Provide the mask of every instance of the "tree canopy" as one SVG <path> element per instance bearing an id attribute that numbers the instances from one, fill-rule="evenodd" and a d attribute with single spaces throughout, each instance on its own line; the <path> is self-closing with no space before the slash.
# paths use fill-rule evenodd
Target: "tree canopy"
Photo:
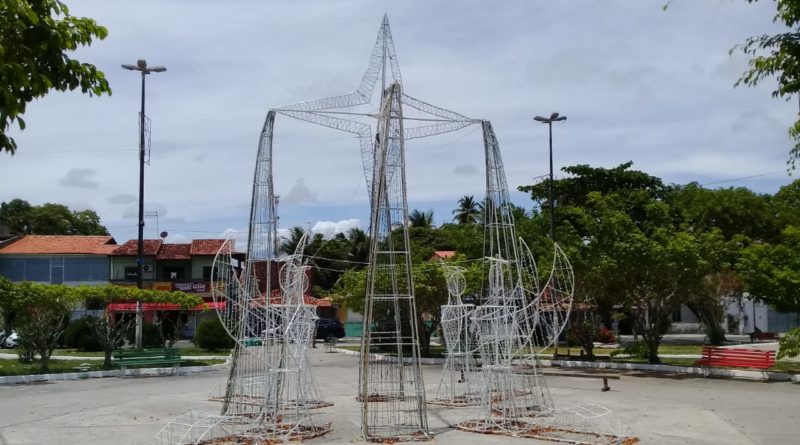
<path id="1" fill-rule="evenodd" d="M 108 235 L 109 233 L 106 227 L 101 224 L 100 217 L 92 210 L 73 211 L 66 206 L 60 204 L 46 203 L 39 206 L 33 206 L 24 200 L 14 199 L 8 202 L 0 202 L 0 224 L 5 224 L 12 235 L 24 235 L 28 234 L 43 235 Z"/>
<path id="2" fill-rule="evenodd" d="M 71 16 L 67 5 L 58 0 L 4 0 L 0 5 L 0 92 L 0 150 L 13 154 L 17 148 L 16 142 L 8 133 L 11 124 L 16 120 L 21 130 L 25 129 L 25 122 L 22 118 L 28 103 L 47 94 L 52 90 L 62 91 L 79 89 L 90 95 L 110 94 L 111 90 L 104 74 L 93 65 L 68 57 L 80 46 L 88 46 L 96 39 L 104 39 L 109 32 L 90 18 Z"/>

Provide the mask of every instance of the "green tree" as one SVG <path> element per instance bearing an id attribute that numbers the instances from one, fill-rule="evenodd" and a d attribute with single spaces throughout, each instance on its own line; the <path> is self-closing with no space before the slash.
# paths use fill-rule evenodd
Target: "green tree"
<path id="1" fill-rule="evenodd" d="M 33 358 L 36 353 L 40 358 L 41 372 L 47 372 L 50 358 L 54 349 L 58 346 L 59 340 L 67 326 L 70 314 L 80 303 L 74 288 L 61 285 L 49 285 L 23 282 L 15 286 L 14 294 L 19 311 L 16 328 L 21 340 L 20 350 L 21 358 Z"/>
<path id="2" fill-rule="evenodd" d="M 411 228 L 433 228 L 433 210 L 426 211 L 422 211 L 414 209 L 409 215 L 409 223 Z"/>
<path id="3" fill-rule="evenodd" d="M 0 91 L 0 151 L 6 151 L 13 154 L 17 148 L 16 142 L 8 134 L 9 126 L 16 120 L 21 130 L 25 130 L 25 123 L 21 116 L 25 113 L 27 104 L 35 99 L 43 97 L 52 90 L 62 91 L 79 89 L 84 93 L 99 95 L 112 93 L 104 74 L 93 65 L 81 62 L 68 56 L 80 46 L 89 46 L 95 38 L 102 40 L 107 36 L 107 30 L 89 18 L 72 16 L 64 3 L 57 0 L 4 0 L 0 5 Z"/>
<path id="4" fill-rule="evenodd" d="M 113 320 L 113 314 L 109 309 L 110 303 L 133 303 L 137 301 L 144 303 L 163 303 L 176 304 L 184 311 L 203 303 L 203 299 L 195 295 L 178 292 L 169 292 L 110 285 L 104 286 L 81 286 L 73 288 L 77 295 L 78 300 L 85 306 L 103 310 L 103 316 L 91 318 L 88 324 L 94 338 L 104 352 L 104 368 L 110 369 L 112 365 L 111 359 L 114 351 L 132 330 L 136 320 L 135 316 L 124 316 L 117 320 Z M 155 326 L 156 336 L 161 338 L 162 344 L 165 336 L 163 331 Z"/>
<path id="5" fill-rule="evenodd" d="M 2 322 L 3 331 L 6 336 L 10 335 L 15 323 L 16 318 L 19 311 L 19 307 L 14 292 L 14 284 L 0 275 L 0 322 Z"/>
<path id="6" fill-rule="evenodd" d="M 473 224 L 478 222 L 481 220 L 481 216 L 483 212 L 483 205 L 474 200 L 474 196 L 470 195 L 465 195 L 458 200 L 458 207 L 452 212 L 454 216 L 453 220 L 459 224 Z"/>
<path id="7" fill-rule="evenodd" d="M 748 38 L 745 42 L 732 48 L 730 52 L 740 51 L 751 57 L 749 61 L 749 67 L 736 82 L 735 86 L 743 85 L 754 87 L 766 79 L 775 77 L 777 81 L 777 86 L 772 92 L 772 96 L 787 99 L 800 91 L 800 42 L 800 0 L 775 0 L 777 11 L 773 21 L 783 23 L 789 31 L 772 35 L 765 34 Z M 789 129 L 790 136 L 796 141 L 794 146 L 790 151 L 790 157 L 787 163 L 794 169 L 797 158 L 800 157 L 800 118 Z M 759 0 L 746 0 L 751 4 Z"/>
<path id="8" fill-rule="evenodd" d="M 34 234 L 39 235 L 109 235 L 108 230 L 101 224 L 99 216 L 93 210 L 73 211 L 61 204 L 48 203 L 38 206 L 32 206 L 26 201 L 18 199 L 0 204 L 0 222 L 7 226 L 11 234 L 16 235 Z"/>
<path id="9" fill-rule="evenodd" d="M 765 243 L 758 243 L 745 248 L 737 265 L 743 278 L 746 290 L 754 297 L 774 306 L 778 310 L 784 312 L 800 312 L 800 254 L 800 228 L 793 226 L 788 226 L 784 230 L 779 241 L 771 244 Z"/>

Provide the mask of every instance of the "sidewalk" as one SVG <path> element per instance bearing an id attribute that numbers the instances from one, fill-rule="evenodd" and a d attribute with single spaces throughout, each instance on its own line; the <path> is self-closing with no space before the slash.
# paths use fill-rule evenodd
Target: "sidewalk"
<path id="1" fill-rule="evenodd" d="M 101 361 L 105 358 L 101 356 L 75 356 L 69 355 L 65 356 L 61 355 L 53 355 L 50 359 L 63 360 Z M 222 356 L 210 356 L 183 356 L 182 358 L 189 360 L 226 360 L 230 357 L 228 355 Z M 18 359 L 18 355 L 15 353 L 0 352 L 0 360 L 5 360 Z"/>

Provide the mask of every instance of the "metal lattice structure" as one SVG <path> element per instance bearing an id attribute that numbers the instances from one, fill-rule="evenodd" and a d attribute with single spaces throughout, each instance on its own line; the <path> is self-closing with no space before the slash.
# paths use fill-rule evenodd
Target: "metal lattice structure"
<path id="1" fill-rule="evenodd" d="M 472 319 L 476 326 L 478 346 L 481 358 L 482 398 L 474 418 L 461 423 L 458 427 L 470 431 L 498 434 L 521 435 L 535 428 L 537 419 L 551 411 L 554 405 L 549 390 L 541 373 L 537 354 L 563 330 L 571 306 L 573 285 L 570 263 L 556 245 L 554 265 L 551 275 L 544 287 L 540 289 L 536 264 L 526 244 L 516 236 L 512 205 L 509 195 L 499 144 L 490 122 L 482 121 L 486 166 L 486 200 L 484 204 L 486 274 L 484 303 L 474 309 Z M 559 310 L 557 315 L 542 316 L 541 309 L 546 307 Z M 547 332 L 546 338 L 540 332 Z M 552 305 L 544 304 L 552 300 Z"/>
<path id="2" fill-rule="evenodd" d="M 157 436 L 157 443 L 175 445 L 213 443 L 267 444 L 308 439 L 330 432 L 330 425 L 316 422 L 310 410 L 333 405 L 320 399 L 308 362 L 308 348 L 313 338 L 316 316 L 314 307 L 306 304 L 304 294 L 308 286 L 307 267 L 302 262 L 302 254 L 307 238 L 305 233 L 298 246 L 299 251 L 285 261 L 280 272 L 280 290 L 276 299 L 271 281 L 273 263 L 277 258 L 278 249 L 276 200 L 272 178 L 272 141 L 275 113 L 270 110 L 262 130 L 254 175 L 247 257 L 244 267 L 240 269 L 236 261 L 232 259 L 233 245 L 230 240 L 225 242 L 215 257 L 212 269 L 212 295 L 218 306 L 217 313 L 224 327 L 235 342 L 230 371 L 224 394 L 221 414 L 189 413 L 166 426 Z"/>
<path id="3" fill-rule="evenodd" d="M 448 304 L 441 306 L 441 326 L 447 350 L 446 358 L 441 379 L 435 397 L 428 403 L 450 406 L 465 406 L 476 405 L 481 402 L 481 381 L 475 358 L 477 352 L 476 339 L 476 333 L 471 318 L 475 306 L 471 304 L 464 304 L 461 299 L 466 287 L 466 282 L 463 268 L 452 266 L 442 263 L 448 288 Z"/>
<path id="4" fill-rule="evenodd" d="M 274 113 L 354 134 L 358 138 L 371 207 L 371 245 L 359 381 L 359 398 L 362 402 L 362 433 L 367 440 L 416 440 L 429 438 L 424 389 L 419 363 L 419 354 L 408 236 L 408 217 L 405 175 L 405 141 L 457 130 L 477 122 L 458 113 L 438 107 L 405 94 L 388 19 L 385 15 L 369 60 L 369 65 L 356 90 L 351 93 L 274 108 Z M 370 105 L 380 78 L 378 114 L 373 111 L 359 112 L 358 108 Z M 411 119 L 403 115 L 404 106 L 416 109 L 420 117 Z M 377 128 L 373 132 L 372 121 L 377 119 Z M 392 354 L 388 358 L 377 352 Z"/>

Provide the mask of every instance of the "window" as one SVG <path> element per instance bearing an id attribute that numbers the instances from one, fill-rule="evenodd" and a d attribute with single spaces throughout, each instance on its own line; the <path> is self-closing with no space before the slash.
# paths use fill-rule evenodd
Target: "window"
<path id="1" fill-rule="evenodd" d="M 124 270 L 124 279 L 127 281 L 136 281 L 137 279 L 137 267 L 125 267 Z"/>
<path id="2" fill-rule="evenodd" d="M 202 277 L 203 281 L 210 281 L 211 279 L 212 267 L 210 266 L 204 266 L 203 268 Z"/>

